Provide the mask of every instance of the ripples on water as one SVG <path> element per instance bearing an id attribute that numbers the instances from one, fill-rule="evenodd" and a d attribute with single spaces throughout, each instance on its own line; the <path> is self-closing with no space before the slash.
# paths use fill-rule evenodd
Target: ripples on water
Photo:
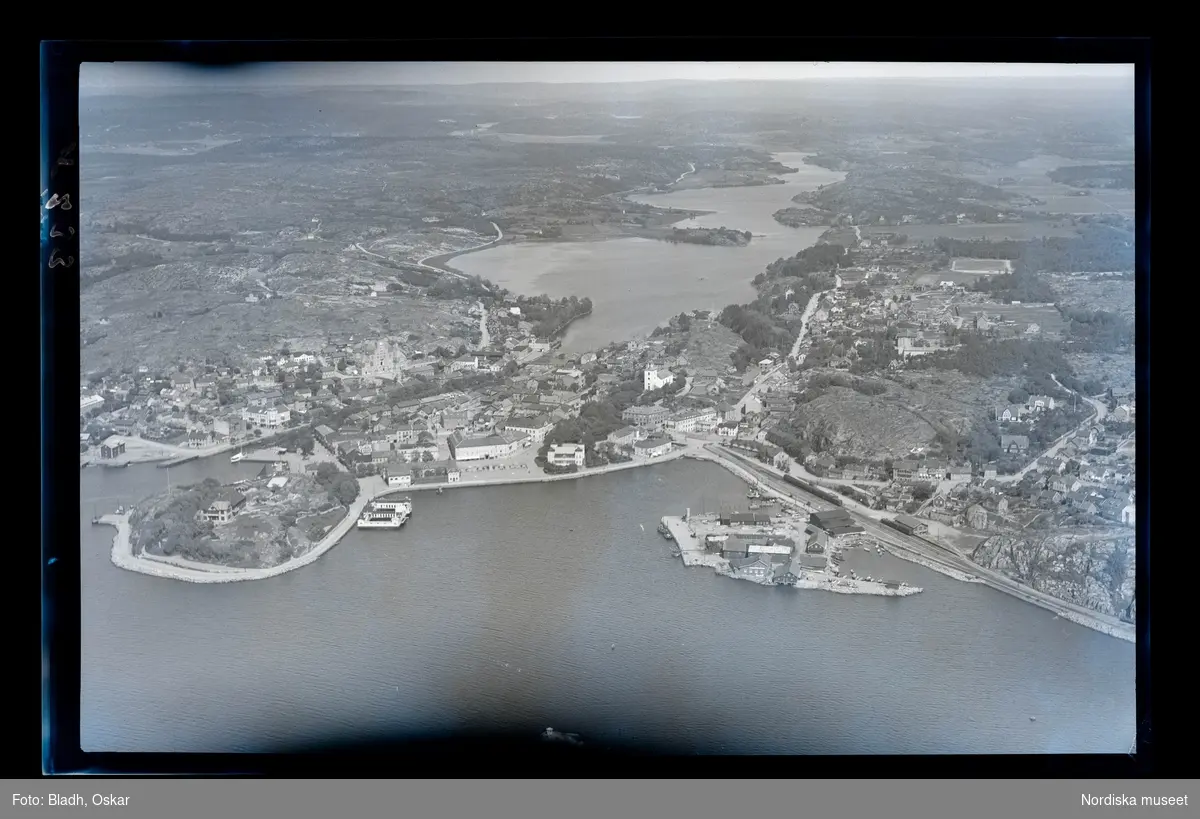
<path id="1" fill-rule="evenodd" d="M 857 568 L 923 585 L 926 593 L 902 600 L 761 587 L 682 567 L 654 529 L 662 514 L 744 505 L 745 485 L 715 465 L 683 462 L 567 482 L 415 494 L 415 516 L 401 532 L 355 532 L 312 566 L 266 581 L 213 585 L 178 583 L 118 570 L 107 559 L 112 530 L 88 525 L 94 498 L 102 511 L 162 487 L 165 473 L 152 467 L 81 471 L 83 567 L 83 743 L 86 750 L 163 751 L 248 751 L 356 732 L 366 735 L 518 726 L 536 732 L 550 725 L 595 739 L 667 742 L 683 752 L 820 753 L 1125 752 L 1134 725 L 1134 646 L 1057 619 L 1047 612 L 978 585 L 959 583 L 886 555 L 849 558 Z M 252 466 L 200 462 L 172 469 L 173 484 L 199 479 L 207 469 L 227 480 L 254 472 Z"/>

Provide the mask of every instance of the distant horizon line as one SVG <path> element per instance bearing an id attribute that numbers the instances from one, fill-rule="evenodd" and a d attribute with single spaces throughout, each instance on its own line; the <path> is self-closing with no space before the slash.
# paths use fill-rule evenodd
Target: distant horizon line
<path id="1" fill-rule="evenodd" d="M 174 90 L 187 89 L 202 90 L 213 87 L 302 87 L 307 88 L 340 87 L 407 89 L 459 88 L 510 86 L 565 87 L 571 86 L 686 85 L 734 84 L 777 85 L 827 83 L 867 83 L 874 84 L 913 83 L 932 84 L 955 83 L 1043 83 L 1056 81 L 1092 81 L 1098 83 L 1128 83 L 1131 78 L 1107 75 L 1057 73 L 1042 75 L 996 75 L 990 76 L 968 75 L 931 77 L 927 76 L 903 76 L 855 77 L 842 76 L 779 78 L 664 78 L 641 80 L 556 81 L 552 80 L 501 80 L 458 82 L 453 81 L 412 83 L 400 82 L 320 81 L 253 78 L 224 80 L 216 77 L 210 82 L 196 81 L 158 82 L 80 83 L 79 90 L 98 90 L 149 89 Z M 223 69 L 213 68 L 214 73 Z"/>

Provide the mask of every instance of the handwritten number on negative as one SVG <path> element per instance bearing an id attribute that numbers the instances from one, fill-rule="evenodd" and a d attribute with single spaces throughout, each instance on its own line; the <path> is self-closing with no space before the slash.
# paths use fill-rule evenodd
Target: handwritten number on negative
<path id="1" fill-rule="evenodd" d="M 49 267 L 52 268 L 65 266 L 66 267 L 72 267 L 75 260 L 73 256 L 68 256 L 66 260 L 59 258 L 57 248 L 52 253 L 49 262 Z"/>
<path id="2" fill-rule="evenodd" d="M 64 195 L 60 197 L 58 194 L 53 194 L 45 206 L 45 210 L 51 210 L 57 207 L 63 211 L 71 210 L 72 206 L 70 201 L 69 194 Z"/>

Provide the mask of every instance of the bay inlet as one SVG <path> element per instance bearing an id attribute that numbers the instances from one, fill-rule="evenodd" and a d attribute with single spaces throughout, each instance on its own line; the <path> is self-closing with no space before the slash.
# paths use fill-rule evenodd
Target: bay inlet
<path id="1" fill-rule="evenodd" d="M 122 570 L 111 563 L 112 528 L 92 526 L 90 518 L 164 489 L 165 471 L 146 465 L 81 471 L 82 633 L 81 737 L 85 751 L 212 752 L 281 750 L 337 738 L 516 728 L 540 733 L 548 725 L 597 741 L 642 741 L 686 753 L 1125 753 L 1135 723 L 1134 646 L 1071 623 L 980 584 L 961 583 L 887 554 L 850 553 L 845 564 L 863 574 L 895 578 L 926 590 L 905 600 L 763 587 L 681 567 L 655 529 L 663 515 L 744 506 L 745 483 L 715 464 L 683 461 L 562 482 L 420 493 L 414 518 L 399 532 L 353 531 L 313 565 L 259 582 L 203 585 L 175 582 Z M 645 333 L 682 310 L 715 309 L 755 297 L 750 280 L 770 262 L 814 244 L 822 228 L 786 229 L 771 218 L 795 193 L 840 179 L 842 175 L 802 164 L 802 154 L 777 157 L 798 170 L 785 185 L 684 191 L 641 198 L 656 205 L 712 212 L 686 224 L 752 230 L 754 241 L 743 249 L 626 239 L 592 243 L 503 245 L 458 257 L 452 266 L 520 292 L 592 298 L 594 314 L 573 324 L 563 342 L 567 350 L 587 349 Z M 171 468 L 173 484 L 249 478 L 262 467 L 216 456 Z"/>

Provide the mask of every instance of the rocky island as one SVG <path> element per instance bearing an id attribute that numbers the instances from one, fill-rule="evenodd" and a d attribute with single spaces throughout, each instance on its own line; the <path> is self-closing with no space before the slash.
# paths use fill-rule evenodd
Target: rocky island
<path id="1" fill-rule="evenodd" d="M 772 217 L 781 224 L 790 227 L 803 227 L 826 226 L 832 224 L 837 214 L 815 207 L 788 207 L 775 212 Z"/>
<path id="2" fill-rule="evenodd" d="M 347 515 L 347 507 L 356 500 L 359 490 L 358 481 L 330 464 L 323 464 L 315 473 L 298 475 L 279 468 L 255 480 L 223 485 L 211 478 L 193 486 L 178 487 L 146 499 L 134 507 L 128 518 L 129 549 L 131 557 L 231 569 L 271 569 L 310 552 Z"/>
<path id="3" fill-rule="evenodd" d="M 689 243 L 716 246 L 748 246 L 753 236 L 750 231 L 741 231 L 720 227 L 718 228 L 674 228 L 661 238 L 674 243 Z"/>

